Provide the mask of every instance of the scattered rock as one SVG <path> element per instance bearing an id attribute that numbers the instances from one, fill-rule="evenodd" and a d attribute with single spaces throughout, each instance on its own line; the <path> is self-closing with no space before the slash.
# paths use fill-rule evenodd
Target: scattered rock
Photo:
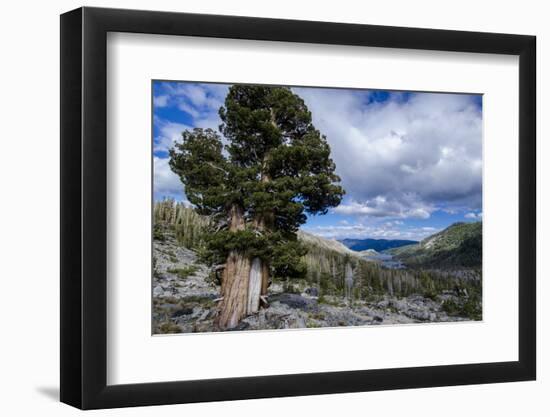
<path id="1" fill-rule="evenodd" d="M 423 310 L 420 311 L 410 311 L 404 312 L 410 317 L 421 321 L 425 321 L 429 320 L 430 316 L 430 315 L 429 311 Z"/>
<path id="2" fill-rule="evenodd" d="M 315 297 L 318 297 L 319 293 L 318 289 L 314 287 L 309 287 L 311 288 L 306 288 L 304 292 L 308 295 Z"/>
<path id="3" fill-rule="evenodd" d="M 187 315 L 189 315 L 193 313 L 193 309 L 191 308 L 182 308 L 172 313 L 171 317 L 175 318 L 176 317 Z"/>
<path id="4" fill-rule="evenodd" d="M 283 294 L 278 294 L 270 297 L 271 303 L 279 302 L 288 306 L 292 308 L 305 310 L 311 307 L 317 303 L 314 300 L 306 298 L 298 294 L 288 293 L 281 293 Z"/>
<path id="5" fill-rule="evenodd" d="M 250 324 L 245 321 L 241 321 L 237 326 L 231 329 L 228 330 L 232 331 L 245 330 L 249 328 L 250 326 Z"/>
<path id="6" fill-rule="evenodd" d="M 285 292 L 289 286 L 277 281 L 272 283 L 268 289 L 269 308 L 262 307 L 258 313 L 244 318 L 233 331 L 245 330 L 288 329 L 312 327 L 335 327 L 346 326 L 385 325 L 408 323 L 467 320 L 460 317 L 448 316 L 443 309 L 442 303 L 447 300 L 457 301 L 459 296 L 453 291 L 442 293 L 434 300 L 416 294 L 400 299 L 388 295 L 372 301 L 359 300 L 345 301 L 342 297 L 333 295 L 324 295 L 322 304 L 318 302 L 319 290 L 304 282 L 294 285 L 294 289 L 303 293 Z M 210 269 L 199 262 L 194 252 L 178 245 L 173 237 L 167 236 L 164 241 L 154 241 L 155 269 L 153 279 L 153 321 L 157 330 L 164 324 L 164 332 L 209 332 L 216 331 L 214 323 L 217 312 L 217 303 L 212 301 L 220 297 L 220 285 L 210 278 Z M 197 271 L 183 279 L 167 271 L 179 268 L 187 268 L 191 266 Z"/>

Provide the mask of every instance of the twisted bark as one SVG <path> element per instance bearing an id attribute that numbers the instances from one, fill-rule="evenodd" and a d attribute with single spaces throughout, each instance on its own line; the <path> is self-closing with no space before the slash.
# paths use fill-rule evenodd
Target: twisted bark
<path id="1" fill-rule="evenodd" d="M 219 306 L 219 313 L 217 321 L 218 326 L 222 329 L 227 329 L 234 328 L 247 313 L 247 308 L 249 280 L 251 264 L 251 260 L 244 254 L 237 251 L 231 251 L 227 258 L 222 280 L 221 294 L 223 298 Z M 242 209 L 234 204 L 230 211 L 230 223 L 229 230 L 233 232 L 244 230 L 245 226 L 244 214 Z"/>
<path id="2" fill-rule="evenodd" d="M 218 318 L 218 326 L 222 329 L 227 329 L 234 328 L 247 313 L 247 303 L 250 267 L 250 259 L 233 250 L 228 256 L 222 284 L 222 293 L 223 299 L 220 304 L 220 312 Z"/>

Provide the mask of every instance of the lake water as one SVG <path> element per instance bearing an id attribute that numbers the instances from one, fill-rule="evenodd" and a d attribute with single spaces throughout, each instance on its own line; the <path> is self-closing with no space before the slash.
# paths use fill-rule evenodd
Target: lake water
<path id="1" fill-rule="evenodd" d="M 400 261 L 392 258 L 394 257 L 390 254 L 384 253 L 377 253 L 376 255 L 372 255 L 367 258 L 372 259 L 378 260 L 381 262 L 382 266 L 391 269 L 404 269 L 405 265 Z"/>

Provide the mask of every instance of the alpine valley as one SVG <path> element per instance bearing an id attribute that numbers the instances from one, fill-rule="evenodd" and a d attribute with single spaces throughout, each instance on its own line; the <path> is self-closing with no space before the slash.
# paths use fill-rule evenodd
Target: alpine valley
<path id="1" fill-rule="evenodd" d="M 400 240 L 366 239 L 331 240 L 299 230 L 296 244 L 303 250 L 291 278 L 282 273 L 272 274 L 259 311 L 243 318 L 233 330 L 247 330 L 355 326 L 481 320 L 482 279 L 482 222 L 456 223 L 419 242 Z M 153 333 L 180 333 L 217 331 L 216 320 L 219 310 L 222 271 L 226 267 L 210 257 L 207 250 L 208 238 L 218 225 L 185 205 L 166 199 L 154 204 L 153 263 Z"/>

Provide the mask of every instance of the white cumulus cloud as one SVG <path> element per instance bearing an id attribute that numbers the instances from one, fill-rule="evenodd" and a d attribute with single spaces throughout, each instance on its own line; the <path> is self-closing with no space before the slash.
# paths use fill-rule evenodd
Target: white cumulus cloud
<path id="1" fill-rule="evenodd" d="M 404 226 L 390 222 L 386 222 L 382 224 L 372 224 L 360 222 L 354 224 L 342 224 L 318 226 L 305 226 L 303 229 L 310 233 L 330 239 L 335 239 L 339 240 L 347 238 L 352 238 L 363 239 L 367 237 L 377 239 L 397 239 L 414 240 L 419 241 L 439 231 L 439 229 L 432 227 L 424 227 Z"/>
<path id="2" fill-rule="evenodd" d="M 464 217 L 468 219 L 477 219 L 481 220 L 482 218 L 482 212 L 476 213 L 474 212 L 470 212 L 466 214 L 465 215 Z"/>
<path id="3" fill-rule="evenodd" d="M 169 167 L 169 158 L 164 158 L 154 157 L 153 163 L 154 181 L 154 196 L 155 200 L 166 198 L 173 198 L 178 201 L 187 202 L 185 197 L 183 185 L 179 178 Z"/>
<path id="4" fill-rule="evenodd" d="M 193 128 L 184 124 L 172 122 L 156 118 L 155 123 L 159 130 L 159 134 L 155 137 L 153 151 L 156 152 L 167 152 L 173 146 L 176 141 L 181 141 L 183 131 L 189 129 Z"/>
<path id="5" fill-rule="evenodd" d="M 339 213 L 365 215 L 376 217 L 428 218 L 435 209 L 476 211 L 481 208 L 482 164 L 482 126 L 481 111 L 470 95 L 425 93 L 414 94 L 406 101 L 401 94 L 391 94 L 389 100 L 382 102 L 368 102 L 369 94 L 352 90 L 295 88 L 295 92 L 303 98 L 311 111 L 315 126 L 326 136 L 332 150 L 332 155 L 348 196 L 344 204 L 334 210 Z"/>
<path id="6" fill-rule="evenodd" d="M 153 105 L 156 107 L 166 107 L 168 104 L 169 100 L 169 96 L 167 95 L 158 95 L 153 98 Z"/>
<path id="7" fill-rule="evenodd" d="M 391 93 L 388 100 L 380 102 L 371 99 L 373 92 L 356 90 L 310 88 L 293 88 L 305 101 L 312 114 L 314 125 L 327 137 L 346 195 L 341 205 L 333 209 L 335 214 L 382 220 L 428 219 L 437 210 L 452 213 L 464 212 L 466 218 L 481 218 L 482 172 L 482 120 L 481 111 L 473 96 L 457 94 L 419 93 L 408 96 L 402 93 Z M 164 83 L 155 91 L 154 104 L 159 107 L 172 106 L 188 114 L 191 119 L 189 125 L 158 119 L 154 120 L 159 130 L 153 145 L 155 152 L 165 152 L 181 139 L 182 132 L 193 127 L 212 128 L 216 130 L 220 123 L 218 109 L 223 103 L 229 87 L 223 84 Z M 174 173 L 166 173 L 167 160 L 158 159 L 160 184 L 155 183 L 155 189 L 175 190 Z M 383 233 L 409 233 L 417 237 L 422 236 L 422 231 L 405 231 L 405 225 L 394 224 L 394 229 L 386 228 Z M 381 233 L 377 225 L 369 234 Z M 346 224 L 341 224 L 339 230 L 344 230 Z M 183 189 L 178 179 L 180 194 Z"/>

